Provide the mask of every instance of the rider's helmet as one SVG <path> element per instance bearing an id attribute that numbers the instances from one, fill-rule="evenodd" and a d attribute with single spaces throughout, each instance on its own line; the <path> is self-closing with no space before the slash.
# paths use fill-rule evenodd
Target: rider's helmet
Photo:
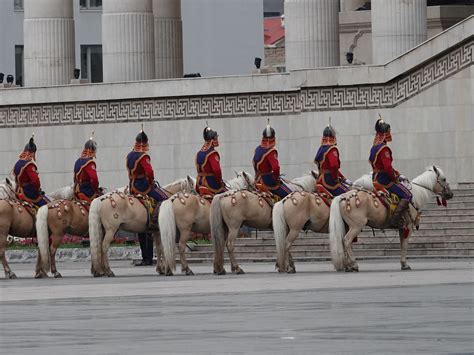
<path id="1" fill-rule="evenodd" d="M 334 145 L 337 143 L 336 136 L 336 132 L 334 128 L 329 124 L 329 125 L 325 127 L 323 131 L 323 135 L 321 141 L 321 145 Z"/>
<path id="2" fill-rule="evenodd" d="M 270 126 L 269 120 L 268 119 L 268 123 L 265 129 L 263 130 L 262 135 L 262 141 L 261 145 L 264 147 L 271 147 L 275 146 L 276 142 L 276 134 L 275 129 Z"/>
<path id="3" fill-rule="evenodd" d="M 218 135 L 217 131 L 212 130 L 209 126 L 208 127 L 207 125 L 203 131 L 203 137 L 207 145 L 215 147 L 219 146 Z"/>
<path id="4" fill-rule="evenodd" d="M 143 129 L 143 125 L 142 128 L 136 137 L 136 141 L 134 146 L 133 151 L 140 152 L 145 152 L 149 151 L 148 137 L 147 136 Z"/>
<path id="5" fill-rule="evenodd" d="M 376 136 L 375 137 L 374 144 L 378 144 L 384 142 L 388 142 L 392 141 L 390 125 L 387 123 L 380 117 L 377 121 L 375 125 Z"/>
<path id="6" fill-rule="evenodd" d="M 82 152 L 81 157 L 86 158 L 91 157 L 95 157 L 96 155 L 97 148 L 97 144 L 94 139 L 94 132 L 92 132 L 92 136 L 88 139 L 84 145 L 84 148 Z"/>
<path id="7" fill-rule="evenodd" d="M 29 140 L 29 141 L 25 146 L 23 151 L 20 155 L 20 159 L 26 160 L 30 160 L 35 159 L 35 155 L 37 150 L 37 147 L 34 141 L 34 134 L 32 134 L 32 135 Z"/>

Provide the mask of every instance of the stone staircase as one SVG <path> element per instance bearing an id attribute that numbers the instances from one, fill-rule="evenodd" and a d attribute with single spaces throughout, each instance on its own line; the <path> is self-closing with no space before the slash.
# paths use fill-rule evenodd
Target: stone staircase
<path id="1" fill-rule="evenodd" d="M 454 198 L 449 202 L 447 207 L 437 206 L 435 197 L 422 212 L 420 228 L 410 238 L 408 257 L 413 258 L 445 258 L 474 257 L 474 183 L 460 183 L 458 189 L 454 191 Z M 354 247 L 355 256 L 359 259 L 394 258 L 399 258 L 400 253 L 398 233 L 394 231 L 381 232 L 375 230 L 375 237 L 372 230 L 367 228 L 363 231 Z M 250 238 L 239 238 L 236 244 L 236 256 L 239 262 L 275 261 L 276 251 L 275 243 L 271 231 L 260 231 L 252 233 Z M 300 234 L 293 246 L 292 253 L 296 261 L 307 261 L 330 260 L 328 235 L 309 232 Z M 212 245 L 191 245 L 192 250 L 187 252 L 188 262 L 211 262 L 213 258 L 213 250 Z"/>

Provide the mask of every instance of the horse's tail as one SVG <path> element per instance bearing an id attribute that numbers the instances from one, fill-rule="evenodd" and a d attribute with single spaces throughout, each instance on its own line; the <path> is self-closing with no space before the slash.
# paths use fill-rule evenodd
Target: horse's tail
<path id="1" fill-rule="evenodd" d="M 176 230 L 177 226 L 176 225 L 174 212 L 173 207 L 173 203 L 170 199 L 166 199 L 161 205 L 159 213 L 159 225 L 160 233 L 162 244 L 164 260 L 165 268 L 174 271 L 176 267 L 175 254 L 174 247 L 175 249 Z"/>
<path id="2" fill-rule="evenodd" d="M 273 229 L 277 252 L 277 262 L 279 271 L 285 272 L 287 266 L 286 249 L 286 243 L 288 231 L 288 227 L 285 219 L 284 212 L 284 205 L 283 201 L 279 201 L 274 205 L 272 213 L 272 217 Z"/>
<path id="3" fill-rule="evenodd" d="M 50 257 L 49 240 L 48 215 L 49 210 L 47 204 L 38 209 L 36 216 L 36 228 L 37 240 L 39 252 L 38 256 L 40 259 L 43 272 L 48 273 L 50 270 Z"/>
<path id="4" fill-rule="evenodd" d="M 94 275 L 102 272 L 102 256 L 103 252 L 102 247 L 103 231 L 101 219 L 100 214 L 101 200 L 98 198 L 92 201 L 89 212 L 89 234 L 90 244 L 91 260 L 92 264 L 91 269 L 91 273 Z"/>
<path id="5" fill-rule="evenodd" d="M 329 228 L 329 241 L 331 254 L 331 258 L 334 266 L 337 271 L 342 271 L 344 266 L 344 250 L 343 239 L 345 235 L 345 226 L 343 218 L 342 219 L 340 204 L 341 200 L 341 196 L 338 196 L 333 199 L 330 209 Z"/>
<path id="6" fill-rule="evenodd" d="M 221 198 L 218 194 L 213 199 L 211 204 L 210 211 L 210 221 L 211 233 L 214 249 L 214 271 L 221 271 L 224 267 L 224 250 L 226 241 L 225 224 L 222 216 L 221 203 L 220 204 Z"/>

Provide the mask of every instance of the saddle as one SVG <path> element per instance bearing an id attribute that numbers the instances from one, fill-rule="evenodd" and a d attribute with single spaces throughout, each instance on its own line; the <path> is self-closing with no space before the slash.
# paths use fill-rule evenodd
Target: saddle
<path id="1" fill-rule="evenodd" d="M 272 208 L 275 203 L 280 202 L 281 198 L 277 195 L 272 193 L 264 184 L 256 182 L 258 183 L 255 184 L 257 195 L 266 201 Z"/>
<path id="2" fill-rule="evenodd" d="M 197 191 L 200 196 L 205 199 L 209 201 L 211 203 L 214 196 L 214 195 L 207 187 L 203 186 L 199 186 Z"/>
<path id="3" fill-rule="evenodd" d="M 333 195 L 321 184 L 316 184 L 316 194 L 320 196 L 320 197 L 327 206 L 330 207 L 333 197 Z"/>
<path id="4" fill-rule="evenodd" d="M 395 194 L 390 192 L 382 185 L 377 182 L 373 182 L 376 197 L 388 211 L 387 222 L 391 220 L 397 208 L 400 198 Z"/>
<path id="5" fill-rule="evenodd" d="M 154 199 L 146 195 L 138 194 L 134 195 L 130 195 L 132 196 L 138 199 L 138 200 L 145 208 L 147 212 L 147 225 L 150 231 L 158 230 L 158 221 L 159 209 L 162 203 L 157 203 Z"/>

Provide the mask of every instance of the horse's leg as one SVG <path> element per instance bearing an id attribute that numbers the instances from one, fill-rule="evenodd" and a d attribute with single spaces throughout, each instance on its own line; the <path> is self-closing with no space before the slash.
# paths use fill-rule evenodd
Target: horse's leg
<path id="1" fill-rule="evenodd" d="M 42 270 L 41 261 L 41 256 L 38 250 L 37 263 L 36 261 L 35 274 L 35 278 L 44 278 L 48 277 L 47 273 Z"/>
<path id="2" fill-rule="evenodd" d="M 165 266 L 164 268 L 163 261 L 163 253 L 161 241 L 161 237 L 159 233 L 154 233 L 153 236 L 155 247 L 157 257 L 157 261 L 156 272 L 160 275 L 165 275 L 166 273 Z"/>
<path id="3" fill-rule="evenodd" d="M 9 279 L 15 279 L 17 278 L 15 274 L 10 268 L 6 259 L 5 251 L 7 243 L 7 233 L 1 233 L 0 238 L 0 259 L 1 259 L 5 274 L 5 277 Z"/>
<path id="4" fill-rule="evenodd" d="M 245 272 L 240 267 L 237 262 L 234 251 L 235 245 L 235 241 L 238 236 L 240 228 L 230 227 L 229 227 L 227 243 L 226 244 L 229 257 L 231 264 L 231 269 L 233 273 L 238 274 L 245 274 Z"/>
<path id="5" fill-rule="evenodd" d="M 56 278 L 61 278 L 62 276 L 57 270 L 56 266 L 56 262 L 55 258 L 57 250 L 60 244 L 62 239 L 62 235 L 52 234 L 51 236 L 50 255 L 51 261 L 50 259 L 51 265 L 51 272 L 55 279 Z"/>
<path id="6" fill-rule="evenodd" d="M 109 230 L 107 230 L 104 237 L 102 244 L 102 263 L 103 267 L 104 275 L 110 277 L 114 277 L 115 275 L 111 269 L 109 264 L 108 257 L 108 252 L 110 245 L 113 240 L 115 235 L 115 231 Z"/>
<path id="7" fill-rule="evenodd" d="M 356 236 L 357 237 L 360 232 L 360 228 L 358 228 L 350 227 L 350 228 L 347 234 L 345 235 L 344 240 L 344 246 L 347 254 L 348 260 L 348 264 L 346 264 L 345 269 L 346 272 L 351 272 L 355 271 L 358 272 L 359 268 L 357 263 L 353 255 L 352 248 L 352 243 Z"/>
<path id="8" fill-rule="evenodd" d="M 404 234 L 405 234 L 403 229 L 399 230 L 400 245 L 401 251 L 400 260 L 401 266 L 401 270 L 411 270 L 411 268 L 407 263 L 406 261 L 407 257 L 408 244 L 409 240 L 409 234 L 405 239 Z"/>
<path id="9" fill-rule="evenodd" d="M 180 230 L 180 237 L 178 245 L 178 250 L 179 250 L 182 273 L 186 275 L 195 275 L 189 267 L 185 256 L 186 246 L 191 230 L 189 229 Z"/>
<path id="10" fill-rule="evenodd" d="M 296 270 L 293 258 L 290 251 L 292 245 L 294 241 L 295 241 L 299 234 L 299 230 L 295 229 L 291 229 L 288 234 L 287 237 L 286 243 L 285 250 L 286 257 L 288 261 L 288 266 L 286 271 L 289 273 L 294 273 L 297 271 Z"/>

